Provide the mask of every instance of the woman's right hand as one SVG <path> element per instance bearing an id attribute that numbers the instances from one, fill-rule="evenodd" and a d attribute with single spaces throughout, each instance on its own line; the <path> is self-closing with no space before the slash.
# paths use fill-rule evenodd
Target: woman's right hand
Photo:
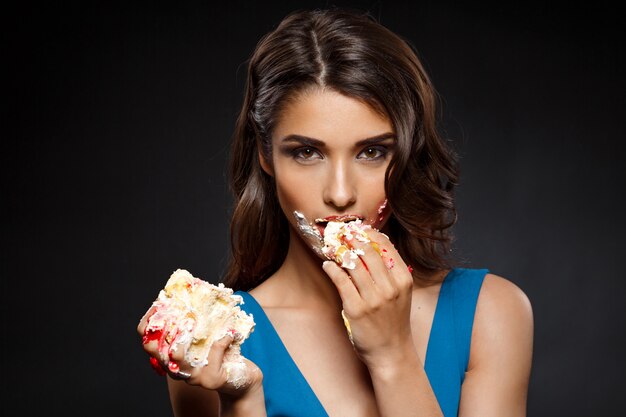
<path id="1" fill-rule="evenodd" d="M 182 348 L 174 349 L 164 340 L 165 347 L 159 348 L 159 340 L 146 341 L 144 337 L 149 318 L 155 310 L 153 306 L 144 316 L 137 327 L 137 331 L 144 341 L 143 348 L 151 356 L 154 367 L 159 367 L 173 379 L 184 380 L 187 384 L 202 387 L 210 390 L 214 390 L 233 401 L 250 393 L 261 390 L 263 376 L 261 370 L 251 361 L 242 357 L 245 365 L 243 378 L 235 383 L 229 380 L 227 369 L 223 366 L 233 339 L 232 335 L 228 334 L 212 344 L 207 359 L 208 363 L 201 367 L 192 367 L 184 357 L 184 352 Z M 162 351 L 169 352 L 169 355 L 162 355 Z"/>

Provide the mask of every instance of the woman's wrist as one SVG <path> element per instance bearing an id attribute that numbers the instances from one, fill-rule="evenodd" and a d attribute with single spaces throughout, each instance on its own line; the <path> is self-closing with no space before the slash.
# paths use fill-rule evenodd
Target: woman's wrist
<path id="1" fill-rule="evenodd" d="M 423 366 L 412 343 L 408 343 L 399 348 L 367 361 L 367 367 L 372 378 L 379 378 L 390 381 L 407 369 L 415 369 L 416 366 Z"/>
<path id="2" fill-rule="evenodd" d="M 260 381 L 249 387 L 243 395 L 238 396 L 220 393 L 220 416 L 225 417 L 237 417 L 241 416 L 260 417 L 266 417 L 265 402 L 263 387 L 262 382 Z"/>

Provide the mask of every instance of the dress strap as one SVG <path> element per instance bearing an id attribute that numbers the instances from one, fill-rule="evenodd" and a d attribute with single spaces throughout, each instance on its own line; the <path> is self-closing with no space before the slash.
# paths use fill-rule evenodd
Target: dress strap
<path id="1" fill-rule="evenodd" d="M 286 348 L 262 307 L 251 294 L 238 290 L 235 294 L 242 296 L 245 303 L 240 308 L 244 311 L 253 315 L 256 324 L 254 330 L 249 337 L 241 346 L 241 354 L 256 364 L 263 373 L 263 385 L 265 397 L 266 412 L 268 417 L 289 416 L 310 417 L 328 417 L 326 411 Z"/>
<path id="2" fill-rule="evenodd" d="M 485 276 L 489 271 L 488 269 L 472 269 L 458 268 L 459 273 L 453 275 L 447 284 L 450 299 L 452 306 L 453 315 L 456 337 L 456 344 L 458 348 L 458 363 L 461 374 L 462 382 L 468 366 L 470 353 L 471 339 L 473 325 L 478 296 Z"/>
<path id="3" fill-rule="evenodd" d="M 457 417 L 461 389 L 468 363 L 474 314 L 477 300 L 484 277 L 489 270 L 484 269 L 480 270 L 474 269 L 456 268 L 448 273 L 441 286 L 428 344 L 425 362 L 425 371 L 445 417 Z"/>

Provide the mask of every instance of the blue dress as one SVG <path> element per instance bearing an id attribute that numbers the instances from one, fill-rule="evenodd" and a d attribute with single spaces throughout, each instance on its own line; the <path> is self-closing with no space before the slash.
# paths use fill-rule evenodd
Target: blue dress
<path id="1" fill-rule="evenodd" d="M 461 389 L 468 363 L 472 328 L 476 303 L 484 277 L 489 271 L 485 269 L 454 268 L 449 272 L 442 283 L 428 343 L 425 364 L 425 371 L 445 417 L 457 416 Z M 241 309 L 252 314 L 256 323 L 254 331 L 241 347 L 243 355 L 259 366 L 264 376 L 263 382 L 266 410 L 268 417 L 328 417 L 327 413 L 286 349 L 273 326 L 257 301 L 248 292 L 236 291 L 245 299 Z"/>

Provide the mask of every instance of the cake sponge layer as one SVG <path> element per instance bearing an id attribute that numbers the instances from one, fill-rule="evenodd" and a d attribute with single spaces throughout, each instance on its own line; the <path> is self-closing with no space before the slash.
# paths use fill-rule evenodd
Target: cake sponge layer
<path id="1" fill-rule="evenodd" d="M 379 254 L 381 253 L 377 244 L 371 241 L 366 231 L 372 228 L 370 225 L 363 224 L 361 220 L 357 219 L 349 222 L 342 222 L 332 221 L 328 222 L 324 230 L 323 242 L 324 244 L 322 251 L 327 258 L 334 261 L 342 267 L 348 269 L 355 269 L 357 260 L 359 255 L 365 255 L 362 250 L 353 248 L 350 242 L 355 239 L 360 242 L 365 243 L 370 243 Z"/>
<path id="2" fill-rule="evenodd" d="M 183 349 L 187 361 L 194 367 L 206 365 L 212 343 L 229 333 L 233 336 L 233 341 L 229 349 L 230 359 L 239 361 L 238 354 L 240 346 L 254 329 L 255 323 L 252 315 L 241 310 L 239 306 L 244 299 L 222 284 L 216 286 L 193 276 L 187 270 L 178 269 L 171 276 L 153 304 L 154 312 L 148 319 L 145 337 L 151 340 L 158 340 L 158 348 L 163 360 L 167 358 L 170 350 Z"/>

